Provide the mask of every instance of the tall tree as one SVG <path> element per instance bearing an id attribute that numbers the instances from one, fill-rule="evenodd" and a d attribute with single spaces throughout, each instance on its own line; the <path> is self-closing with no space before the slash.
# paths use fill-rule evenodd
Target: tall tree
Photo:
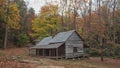
<path id="1" fill-rule="evenodd" d="M 49 4 L 47 5 L 46 5 L 41 8 L 41 12 L 40 12 L 39 16 L 34 19 L 32 24 L 32 28 L 35 33 L 32 34 L 38 36 L 40 36 L 38 37 L 43 38 L 45 36 L 53 35 L 59 30 L 60 18 L 59 14 L 58 13 L 58 6 L 56 5 Z"/>
<path id="2" fill-rule="evenodd" d="M 17 5 L 20 12 L 19 11 L 20 17 L 20 21 L 19 22 L 21 26 L 20 33 L 25 33 L 26 31 L 27 22 L 24 21 L 26 21 L 27 11 L 27 6 L 24 0 L 14 0 L 14 1 Z"/>
<path id="3" fill-rule="evenodd" d="M 16 3 L 15 3 L 11 1 L 7 0 L 6 3 L 6 8 L 5 6 L 6 9 L 5 18 L 6 16 L 5 21 L 5 35 L 4 44 L 4 48 L 6 48 L 8 35 L 8 30 L 9 28 L 18 29 L 20 28 L 19 23 L 19 11 L 17 7 Z"/>

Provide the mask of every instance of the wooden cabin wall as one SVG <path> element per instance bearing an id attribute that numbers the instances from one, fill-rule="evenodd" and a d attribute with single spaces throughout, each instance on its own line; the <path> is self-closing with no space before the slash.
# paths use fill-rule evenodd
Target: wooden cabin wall
<path id="1" fill-rule="evenodd" d="M 79 37 L 76 33 L 75 31 L 68 39 L 65 44 L 66 44 L 66 50 L 65 48 L 66 54 L 66 58 L 70 58 L 79 56 L 83 55 L 83 41 L 82 41 L 80 37 L 79 39 Z M 73 48 L 76 47 L 77 47 L 77 51 L 79 52 L 73 52 Z"/>
<path id="2" fill-rule="evenodd" d="M 64 44 L 58 48 L 58 56 L 65 56 L 65 44 Z"/>
<path id="3" fill-rule="evenodd" d="M 36 49 L 29 49 L 29 55 L 32 56 L 36 56 Z"/>

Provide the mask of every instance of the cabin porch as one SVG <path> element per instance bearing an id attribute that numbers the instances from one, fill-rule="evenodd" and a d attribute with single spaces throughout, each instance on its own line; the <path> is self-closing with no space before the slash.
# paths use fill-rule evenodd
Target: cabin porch
<path id="1" fill-rule="evenodd" d="M 36 56 L 50 58 L 64 58 L 65 56 L 65 45 L 61 45 L 60 47 L 56 48 L 42 48 L 36 49 Z"/>

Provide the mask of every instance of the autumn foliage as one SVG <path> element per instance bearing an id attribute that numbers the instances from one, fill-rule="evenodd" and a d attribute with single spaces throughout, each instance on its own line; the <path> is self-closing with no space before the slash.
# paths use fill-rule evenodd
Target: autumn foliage
<path id="1" fill-rule="evenodd" d="M 10 45 L 6 44 L 9 42 L 10 42 L 16 46 L 23 46 L 28 43 L 32 43 L 35 39 L 39 40 L 47 36 L 53 36 L 57 33 L 62 31 L 75 30 L 82 36 L 85 41 L 84 43 L 89 46 L 91 47 L 87 49 L 91 56 L 101 56 L 101 59 L 103 59 L 103 56 L 114 57 L 120 57 L 120 8 L 119 10 L 120 2 L 119 0 L 60 0 L 59 4 L 47 3 L 41 8 L 40 7 L 40 12 L 37 14 L 35 14 L 35 12 L 33 8 L 29 8 L 27 7 L 27 3 L 23 0 L 0 0 L 0 47 L 5 48 Z"/>

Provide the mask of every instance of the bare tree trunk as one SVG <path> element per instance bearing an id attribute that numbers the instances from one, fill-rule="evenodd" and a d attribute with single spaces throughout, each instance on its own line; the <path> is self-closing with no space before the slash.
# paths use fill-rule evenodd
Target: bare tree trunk
<path id="1" fill-rule="evenodd" d="M 91 17 L 92 7 L 92 0 L 90 0 L 89 5 L 89 11 L 88 9 L 89 14 L 89 18 L 88 27 L 90 30 L 91 26 L 91 21 L 92 17 L 91 19 L 92 15 Z M 90 34 L 90 31 L 89 32 Z"/>
<path id="2" fill-rule="evenodd" d="M 103 62 L 104 61 L 103 54 L 103 49 L 101 49 L 101 61 Z M 101 47 L 102 47 L 102 46 L 101 45 Z"/>
<path id="3" fill-rule="evenodd" d="M 102 32 L 100 32 L 99 36 L 100 36 L 99 40 L 100 44 L 99 42 L 100 46 L 101 54 L 101 61 L 103 62 L 104 61 L 103 52 L 104 54 L 103 49 L 103 39 L 101 35 L 102 34 L 104 33 Z M 99 16 L 98 20 L 99 26 L 103 27 L 100 25 L 102 24 L 101 21 L 102 23 L 101 18 L 101 8 L 100 10 L 101 4 L 101 0 L 98 0 L 97 2 L 99 10 L 98 8 L 98 16 Z"/>
<path id="4" fill-rule="evenodd" d="M 64 31 L 64 25 L 63 14 L 63 10 L 62 12 L 61 20 L 62 22 L 62 31 Z"/>
<path id="5" fill-rule="evenodd" d="M 62 26 L 61 30 L 64 31 L 64 18 L 63 20 L 64 16 L 64 9 L 65 5 L 64 5 L 62 0 L 60 0 L 60 4 L 62 4 L 62 8 L 61 15 L 62 13 L 61 20 L 61 28 Z"/>
<path id="6" fill-rule="evenodd" d="M 116 5 L 116 0 L 114 0 L 114 4 L 112 5 L 114 5 L 113 10 L 113 14 L 112 15 L 113 19 L 112 24 L 113 22 L 113 38 L 115 44 L 116 38 L 116 29 L 115 31 L 116 24 L 114 20 L 116 19 L 114 19 L 115 15 L 115 11 Z"/>
<path id="7" fill-rule="evenodd" d="M 9 23 L 8 19 L 9 20 L 8 18 L 9 14 L 8 16 L 9 12 L 9 4 L 10 2 L 11 1 L 7 0 L 7 6 L 6 11 L 7 9 L 6 15 L 7 13 L 6 17 L 7 15 L 6 20 L 5 32 L 4 45 L 4 49 L 6 49 L 7 45 L 8 33 L 8 21 Z"/>
<path id="8" fill-rule="evenodd" d="M 101 46 L 101 61 L 103 62 L 104 61 L 104 57 L 103 52 L 104 54 L 103 47 L 103 39 L 101 39 L 101 44 L 100 42 Z"/>
<path id="9" fill-rule="evenodd" d="M 74 6 L 74 21 L 73 19 L 74 26 L 74 30 L 78 31 L 77 30 L 77 24 L 76 20 L 77 14 L 76 8 Z"/>
<path id="10" fill-rule="evenodd" d="M 4 47 L 2 48 L 6 49 L 7 43 L 8 31 L 8 27 L 6 23 L 5 30 L 5 34 L 4 43 Z"/>

